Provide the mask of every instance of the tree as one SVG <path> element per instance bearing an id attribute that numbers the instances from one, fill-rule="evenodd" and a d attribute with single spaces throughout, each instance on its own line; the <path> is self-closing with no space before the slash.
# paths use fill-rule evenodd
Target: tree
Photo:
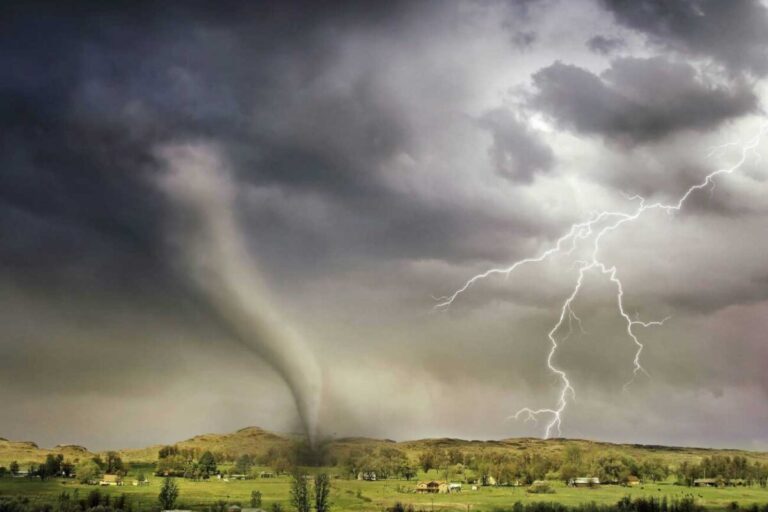
<path id="1" fill-rule="evenodd" d="M 62 463 L 61 467 L 61 471 L 65 477 L 69 477 L 73 476 L 74 470 L 74 465 L 69 461 L 67 461 Z"/>
<path id="2" fill-rule="evenodd" d="M 580 470 L 578 466 L 570 462 L 565 462 L 560 468 L 560 477 L 563 482 L 567 484 L 572 480 L 580 476 Z"/>
<path id="3" fill-rule="evenodd" d="M 12 461 L 9 467 L 9 469 L 12 475 L 17 475 L 19 472 L 19 466 L 18 462 L 14 460 L 15 461 Z"/>
<path id="4" fill-rule="evenodd" d="M 0 478 L 3 478 L 7 474 L 8 470 L 5 466 L 0 466 Z"/>
<path id="5" fill-rule="evenodd" d="M 188 466 L 188 462 L 180 455 L 170 455 L 163 458 L 159 459 L 157 466 L 156 474 L 166 476 L 182 476 Z"/>
<path id="6" fill-rule="evenodd" d="M 178 447 L 174 445 L 175 446 L 165 446 L 161 448 L 158 452 L 158 459 L 163 459 L 172 456 L 178 455 L 179 453 Z"/>
<path id="7" fill-rule="evenodd" d="M 574 465 L 578 468 L 582 463 L 582 452 L 581 448 L 577 445 L 573 444 L 569 444 L 566 448 L 565 453 L 565 463 Z"/>
<path id="8" fill-rule="evenodd" d="M 217 467 L 214 456 L 209 450 L 203 453 L 198 461 L 199 475 L 206 479 L 217 472 Z"/>
<path id="9" fill-rule="evenodd" d="M 244 454 L 239 457 L 235 463 L 235 470 L 240 474 L 247 474 L 254 465 L 254 460 L 252 456 L 248 454 Z"/>
<path id="10" fill-rule="evenodd" d="M 253 490 L 251 494 L 251 496 L 250 503 L 252 508 L 261 508 L 262 504 L 262 494 L 261 492 L 257 490 Z"/>
<path id="11" fill-rule="evenodd" d="M 56 476 L 61 472 L 63 460 L 63 455 L 59 454 L 55 456 L 52 454 L 47 454 L 45 463 L 38 468 L 38 473 L 41 479 L 44 479 L 49 476 Z"/>
<path id="12" fill-rule="evenodd" d="M 125 468 L 121 458 L 118 453 L 113 451 L 109 451 L 106 455 L 106 460 L 105 465 L 106 473 L 111 474 L 119 474 L 124 473 Z"/>
<path id="13" fill-rule="evenodd" d="M 323 473 L 315 475 L 314 483 L 315 505 L 316 512 L 329 512 L 330 508 L 329 498 L 330 488 L 330 480 L 327 474 Z"/>
<path id="14" fill-rule="evenodd" d="M 297 512 L 310 512 L 310 501 L 309 492 L 306 475 L 297 469 L 295 469 L 292 476 L 290 495 L 292 503 Z"/>
<path id="15" fill-rule="evenodd" d="M 419 464 L 422 469 L 427 474 L 432 468 L 436 467 L 435 455 L 433 451 L 425 451 L 420 454 L 419 459 Z"/>
<path id="16" fill-rule="evenodd" d="M 167 477 L 164 480 L 158 499 L 160 503 L 162 510 L 169 510 L 173 509 L 179 494 L 179 489 L 173 478 Z"/>
<path id="17" fill-rule="evenodd" d="M 277 502 L 274 502 L 271 507 L 271 512 L 283 512 L 283 508 L 281 503 Z"/>
<path id="18" fill-rule="evenodd" d="M 86 484 L 90 482 L 98 479 L 101 473 L 101 468 L 92 460 L 85 460 L 76 466 L 75 473 L 80 483 Z"/>
<path id="19" fill-rule="evenodd" d="M 416 476 L 417 472 L 416 468 L 409 465 L 405 465 L 400 468 L 399 472 L 402 477 L 409 481 Z"/>

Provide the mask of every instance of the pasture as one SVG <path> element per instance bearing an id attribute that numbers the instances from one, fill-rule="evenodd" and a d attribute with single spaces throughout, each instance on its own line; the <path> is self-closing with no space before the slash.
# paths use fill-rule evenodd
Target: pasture
<path id="1" fill-rule="evenodd" d="M 491 511 L 497 508 L 507 508 L 517 501 L 525 503 L 534 501 L 557 502 L 568 506 L 592 502 L 600 504 L 614 504 L 624 496 L 653 496 L 674 499 L 692 495 L 698 503 L 712 510 L 727 508 L 733 501 L 742 506 L 768 503 L 768 489 L 758 487 L 690 488 L 669 483 L 649 484 L 636 487 L 627 487 L 611 485 L 592 489 L 568 487 L 558 482 L 551 482 L 555 492 L 550 494 L 529 494 L 524 487 L 481 487 L 474 492 L 466 483 L 461 493 L 447 494 L 418 494 L 414 492 L 416 480 L 387 480 L 372 482 L 333 478 L 331 496 L 332 510 L 338 512 L 355 511 L 380 511 L 392 506 L 396 502 L 413 505 L 414 509 L 426 511 Z M 284 475 L 276 478 L 229 481 L 215 479 L 200 481 L 177 479 L 180 490 L 177 508 L 200 510 L 221 501 L 249 506 L 251 492 L 258 489 L 263 495 L 263 507 L 268 511 L 273 503 L 280 502 L 286 512 L 291 510 L 289 499 L 290 478 Z M 44 481 L 22 478 L 0 478 L 0 496 L 24 496 L 34 503 L 55 503 L 61 492 L 78 493 L 82 499 L 95 489 L 112 496 L 127 494 L 137 512 L 148 511 L 157 507 L 157 498 L 162 481 L 161 477 L 150 477 L 149 485 L 139 487 L 130 485 L 133 475 L 126 477 L 127 485 L 116 487 L 101 487 L 79 484 L 71 480 L 55 478 Z M 438 475 L 433 471 L 428 474 L 420 473 L 418 480 L 435 479 Z M 333 469 L 329 467 L 329 474 L 333 474 Z M 148 468 L 140 468 L 149 473 Z"/>

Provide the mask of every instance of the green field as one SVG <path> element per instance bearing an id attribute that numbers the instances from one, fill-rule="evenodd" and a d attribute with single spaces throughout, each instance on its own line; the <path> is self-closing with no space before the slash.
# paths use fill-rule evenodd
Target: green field
<path id="1" fill-rule="evenodd" d="M 673 484 L 674 475 L 665 483 L 631 487 L 607 485 L 594 489 L 568 488 L 559 480 L 550 482 L 556 492 L 548 494 L 529 494 L 524 487 L 481 487 L 475 491 L 466 483 L 462 493 L 446 495 L 424 495 L 414 493 L 418 480 L 446 480 L 446 475 L 433 470 L 427 474 L 420 472 L 413 480 L 392 479 L 374 482 L 351 480 L 336 476 L 352 474 L 343 464 L 353 454 L 374 459 L 393 449 L 414 468 L 422 466 L 417 462 L 423 453 L 459 451 L 467 466 L 452 478 L 456 481 L 478 476 L 470 461 L 511 460 L 522 461 L 526 456 L 536 455 L 561 464 L 569 449 L 578 448 L 585 462 L 585 475 L 589 470 L 589 462 L 606 455 L 631 458 L 639 462 L 657 460 L 671 470 L 686 464 L 698 464 L 711 457 L 741 458 L 748 464 L 765 466 L 768 462 L 768 453 L 736 450 L 607 443 L 587 440 L 563 439 L 542 440 L 529 438 L 481 441 L 439 438 L 397 442 L 383 439 L 343 438 L 328 441 L 321 446 L 327 458 L 336 467 L 308 468 L 309 472 L 324 471 L 333 477 L 331 498 L 334 512 L 381 511 L 398 502 L 413 506 L 416 511 L 492 511 L 498 508 L 509 508 L 516 502 L 555 502 L 569 506 L 593 502 L 603 505 L 615 505 L 623 496 L 677 499 L 689 496 L 710 510 L 723 509 L 737 501 L 741 507 L 768 504 L 768 489 L 757 487 L 690 488 Z M 177 479 L 181 491 L 176 508 L 202 510 L 219 502 L 249 506 L 251 492 L 258 489 L 263 495 L 263 508 L 269 510 L 276 501 L 290 512 L 289 497 L 290 477 L 282 476 L 277 478 L 229 481 L 215 479 L 200 481 Z M 0 496 L 21 496 L 36 504 L 54 504 L 61 493 L 78 491 L 80 499 L 95 489 L 113 496 L 125 494 L 130 498 L 134 512 L 156 510 L 162 478 L 150 476 L 150 486 L 98 487 L 78 484 L 74 479 L 40 479 L 0 478 Z M 288 453 L 298 447 L 295 438 L 251 427 L 228 434 L 205 434 L 174 444 L 180 449 L 192 450 L 198 456 L 207 450 L 220 456 L 219 470 L 225 473 L 231 470 L 236 459 L 246 453 L 260 461 L 271 452 Z M 59 455 L 75 464 L 101 454 L 79 446 L 69 445 L 43 449 L 28 441 L 11 441 L 0 438 L 0 466 L 8 467 L 11 461 L 18 461 L 22 469 L 41 464 L 50 455 Z M 139 473 L 153 475 L 158 463 L 160 444 L 142 448 L 117 451 L 130 471 L 125 480 L 129 485 Z M 253 474 L 275 468 L 260 467 Z"/>
<path id="2" fill-rule="evenodd" d="M 602 504 L 614 504 L 625 495 L 666 497 L 673 499 L 692 494 L 698 503 L 710 509 L 723 509 L 736 500 L 741 506 L 768 503 L 768 489 L 756 487 L 706 488 L 688 488 L 669 483 L 645 485 L 639 487 L 605 486 L 594 489 L 569 488 L 558 482 L 551 483 L 556 492 L 551 494 L 529 494 L 524 487 L 481 487 L 475 492 L 466 483 L 461 493 L 445 495 L 414 493 L 415 481 L 393 480 L 371 482 L 333 478 L 331 499 L 336 512 L 383 510 L 398 501 L 413 505 L 416 510 L 467 511 L 491 511 L 496 508 L 509 507 L 515 502 L 554 501 L 567 505 L 595 502 Z M 202 509 L 221 500 L 248 506 L 252 490 L 259 490 L 263 496 L 263 508 L 268 509 L 274 501 L 282 502 L 285 510 L 289 510 L 289 477 L 226 482 L 220 480 L 198 481 L 177 479 L 181 491 L 177 508 Z M 136 511 L 155 509 L 162 478 L 152 477 L 148 486 L 97 487 L 77 484 L 71 480 L 53 479 L 42 482 L 36 479 L 14 478 L 0 478 L 0 494 L 8 496 L 14 495 L 27 497 L 34 503 L 53 503 L 63 491 L 72 492 L 77 489 L 82 498 L 95 489 L 116 496 L 123 493 L 131 497 Z M 437 478 L 436 474 L 420 474 L 418 479 Z"/>

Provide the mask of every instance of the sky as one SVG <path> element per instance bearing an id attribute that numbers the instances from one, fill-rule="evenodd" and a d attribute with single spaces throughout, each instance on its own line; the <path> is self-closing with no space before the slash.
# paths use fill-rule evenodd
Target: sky
<path id="1" fill-rule="evenodd" d="M 543 435 L 550 416 L 540 415 L 537 422 L 511 418 L 520 408 L 555 408 L 562 383 L 548 368 L 549 334 L 575 284 L 583 248 L 476 282 L 444 309 L 434 306 L 478 273 L 542 254 L 575 224 L 603 211 L 634 212 L 639 200 L 673 202 L 710 173 L 739 162 L 739 143 L 755 136 L 766 121 L 768 58 L 768 4 L 754 0 L 669 2 L 650 0 L 357 2 L 4 2 L 0 10 L 0 327 L 0 437 L 48 445 L 75 443 L 96 449 L 144 446 L 255 425 L 281 432 L 300 431 L 309 420 L 323 437 L 358 435 L 403 439 L 445 436 L 480 439 Z M 742 166 L 692 194 L 678 212 L 650 211 L 604 236 L 599 255 L 622 282 L 624 308 L 632 319 L 666 320 L 663 325 L 637 329 L 643 371 L 633 378 L 635 346 L 617 309 L 616 285 L 597 269 L 588 270 L 572 307 L 584 330 L 560 328 L 552 364 L 566 373 L 575 391 L 562 414 L 561 436 L 621 442 L 768 449 L 768 261 L 768 192 L 767 141 L 748 153 Z"/>

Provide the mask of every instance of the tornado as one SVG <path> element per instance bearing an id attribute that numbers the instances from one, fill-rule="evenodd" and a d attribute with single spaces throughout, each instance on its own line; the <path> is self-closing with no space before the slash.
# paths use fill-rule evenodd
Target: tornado
<path id="1" fill-rule="evenodd" d="M 274 306 L 257 266 L 248 252 L 244 235 L 235 214 L 237 187 L 231 172 L 216 146 L 207 144 L 166 145 L 155 152 L 164 168 L 157 182 L 170 201 L 175 218 L 172 241 L 181 257 L 183 272 L 189 276 L 219 319 L 232 335 L 266 361 L 275 369 L 290 388 L 310 445 L 314 447 L 318 433 L 318 419 L 322 386 L 320 368 L 310 348 L 302 337 L 281 316 Z"/>

